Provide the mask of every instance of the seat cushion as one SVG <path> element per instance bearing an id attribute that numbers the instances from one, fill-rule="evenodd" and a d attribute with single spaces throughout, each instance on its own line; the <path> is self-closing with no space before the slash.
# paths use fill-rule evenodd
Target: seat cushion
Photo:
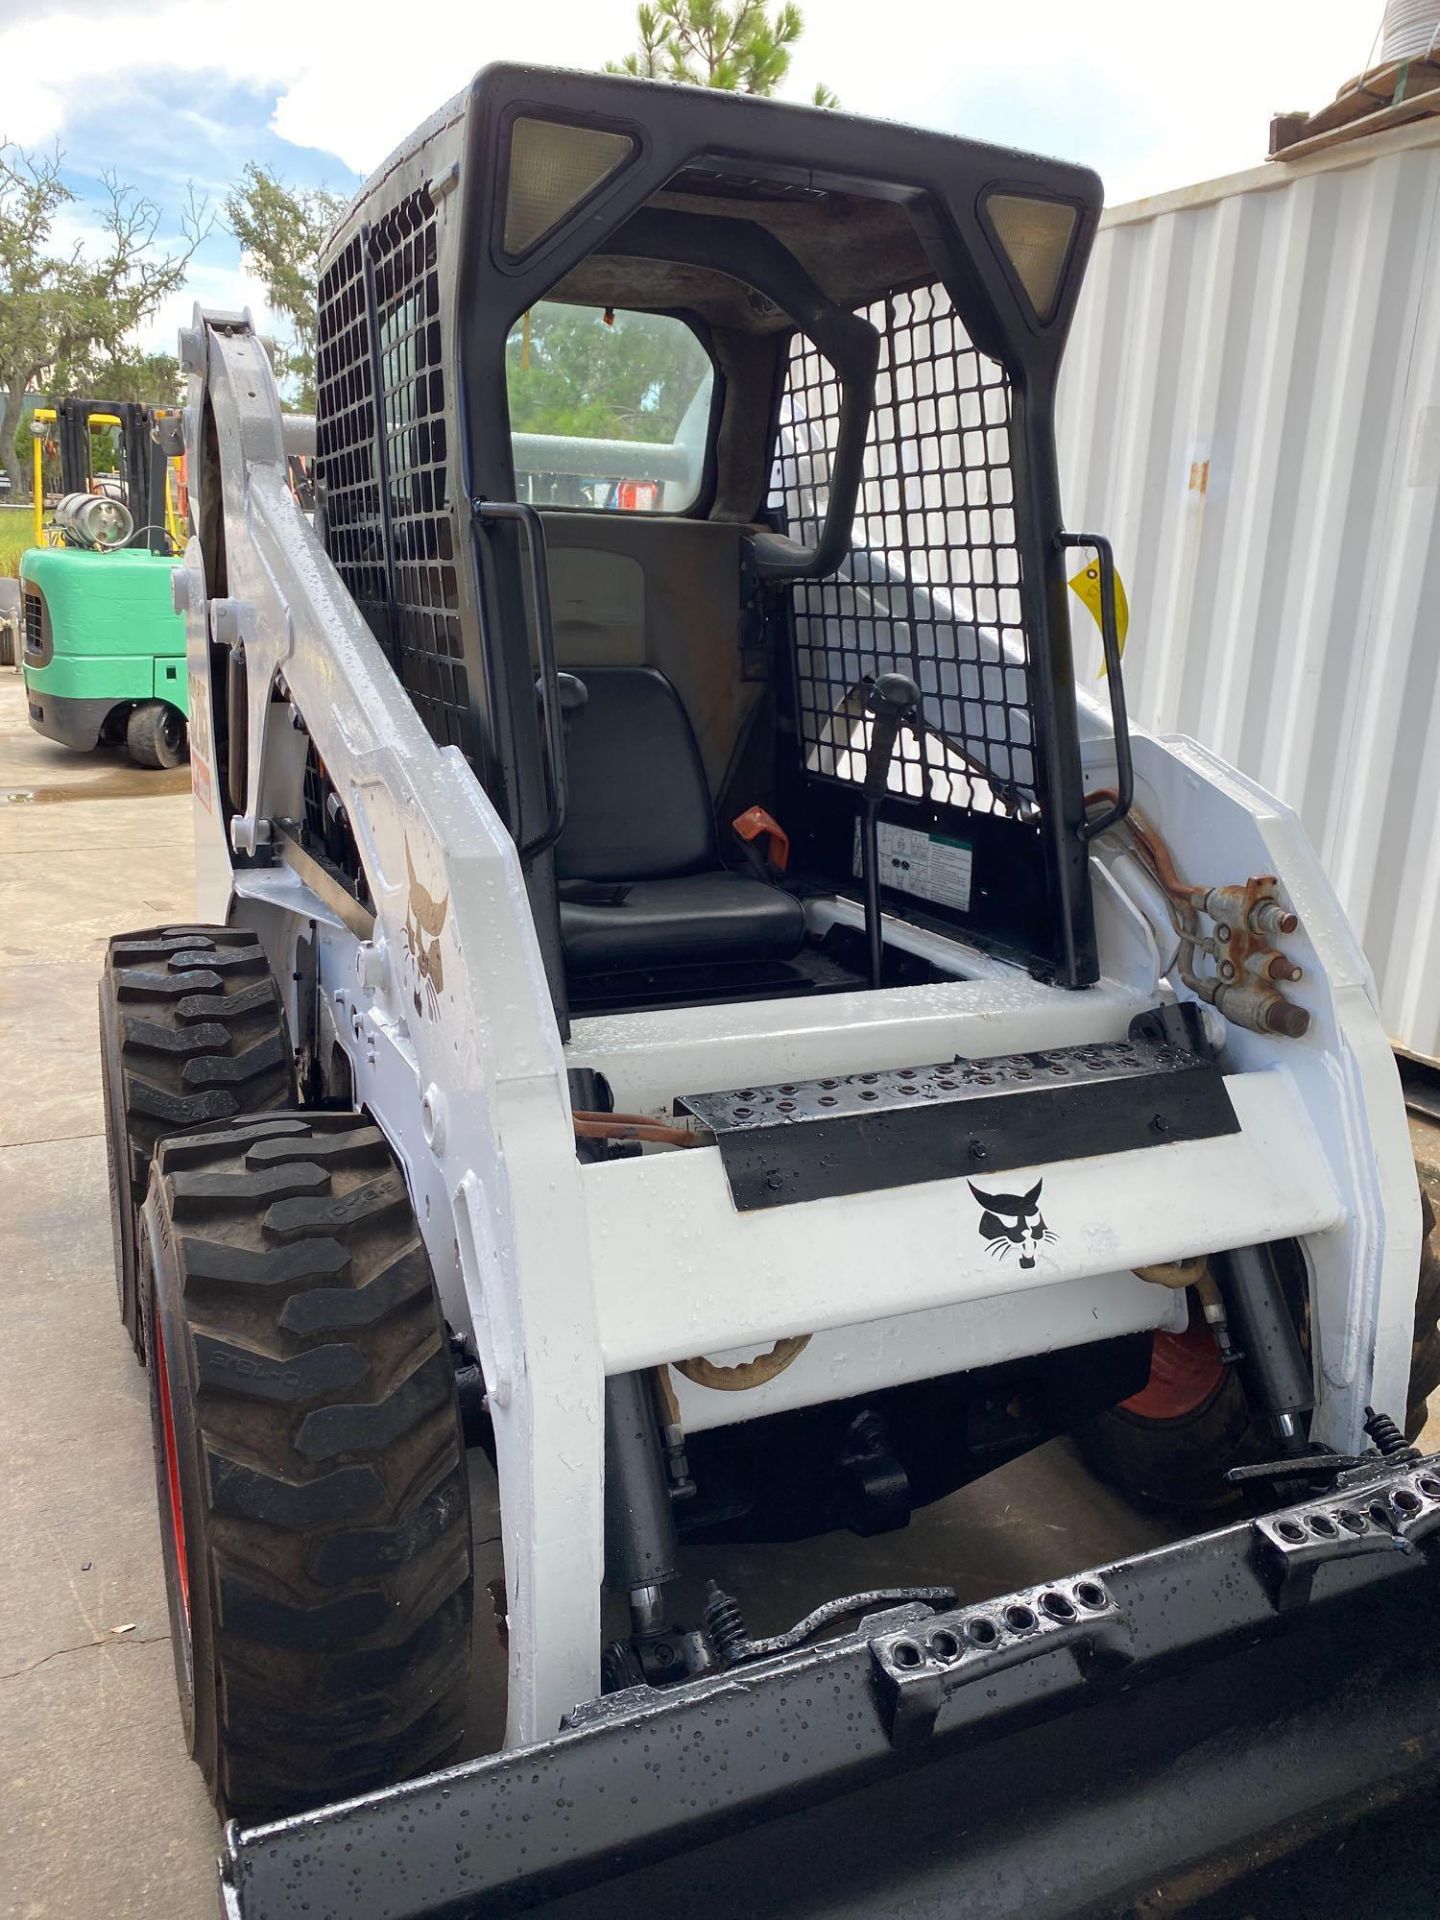
<path id="1" fill-rule="evenodd" d="M 587 668 L 580 676 L 588 693 L 587 705 L 573 716 L 567 729 L 566 758 L 569 799 L 565 828 L 556 846 L 556 872 L 561 879 L 644 881 L 696 872 L 718 864 L 712 805 L 694 734 L 674 688 L 663 675 L 648 667 Z"/>
<path id="2" fill-rule="evenodd" d="M 625 887 L 619 905 L 560 899 L 561 934 L 568 967 L 579 974 L 671 966 L 784 961 L 797 954 L 805 939 L 804 910 L 797 899 L 755 877 L 722 869 L 676 878 L 635 882 Z"/>

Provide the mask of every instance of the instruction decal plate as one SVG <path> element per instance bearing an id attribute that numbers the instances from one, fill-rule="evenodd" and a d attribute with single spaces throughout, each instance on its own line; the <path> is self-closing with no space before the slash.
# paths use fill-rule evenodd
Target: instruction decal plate
<path id="1" fill-rule="evenodd" d="M 973 859 L 970 844 L 948 836 L 883 822 L 877 823 L 880 885 L 964 913 L 970 907 Z M 854 877 L 862 877 L 859 825 L 857 821 L 853 857 Z"/>

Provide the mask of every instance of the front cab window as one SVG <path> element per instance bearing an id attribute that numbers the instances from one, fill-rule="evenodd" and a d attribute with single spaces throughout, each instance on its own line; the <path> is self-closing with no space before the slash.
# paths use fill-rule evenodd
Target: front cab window
<path id="1" fill-rule="evenodd" d="M 714 380 L 711 358 L 691 326 L 675 316 L 542 300 L 518 319 L 506 342 L 506 375 L 518 497 L 535 505 L 616 511 L 686 512 L 696 504 L 704 482 Z"/>

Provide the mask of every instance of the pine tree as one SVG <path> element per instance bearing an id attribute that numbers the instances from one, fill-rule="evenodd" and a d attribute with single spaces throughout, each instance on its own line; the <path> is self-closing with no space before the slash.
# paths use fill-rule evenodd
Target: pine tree
<path id="1" fill-rule="evenodd" d="M 800 7 L 789 0 L 772 10 L 765 0 L 655 0 L 655 4 L 641 3 L 636 14 L 640 46 L 618 63 L 607 63 L 607 71 L 764 96 L 772 96 L 788 73 L 792 49 L 805 29 Z M 839 104 L 832 90 L 818 84 L 813 93 L 813 105 L 832 108 Z"/>

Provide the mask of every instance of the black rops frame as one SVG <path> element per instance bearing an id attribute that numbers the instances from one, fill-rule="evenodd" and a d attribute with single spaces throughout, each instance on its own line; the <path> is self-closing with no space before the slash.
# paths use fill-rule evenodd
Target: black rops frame
<path id="1" fill-rule="evenodd" d="M 1051 977 L 1073 987 L 1099 977 L 1082 826 L 1083 800 L 1065 571 L 1056 538 L 1062 527 L 1053 422 L 1057 370 L 1102 201 L 1101 184 L 1090 170 L 958 139 L 775 102 L 669 89 L 626 79 L 498 65 L 480 72 L 470 91 L 467 115 L 456 339 L 467 472 L 461 501 L 515 498 L 503 351 L 512 321 L 633 216 L 684 167 L 700 160 L 723 166 L 729 158 L 772 177 L 903 202 L 977 349 L 1003 366 L 1011 382 L 1016 526 L 1025 561 L 1020 588 L 1024 622 L 1032 640 L 1032 699 L 1055 932 Z M 507 257 L 502 242 L 511 123 L 522 116 L 591 125 L 630 136 L 634 152 L 567 219 L 519 258 Z M 997 191 L 1058 200 L 1076 209 L 1077 219 L 1053 313 L 1040 321 L 993 238 L 983 203 Z M 479 532 L 472 546 L 483 561 L 479 592 L 490 632 L 525 636 L 524 558 L 512 527 Z M 515 766 L 512 781 L 522 812 L 543 806 L 544 784 L 527 644 L 507 673 Z M 563 1008 L 562 969 L 550 969 Z"/>
<path id="2" fill-rule="evenodd" d="M 1087 170 L 943 136 L 768 101 L 665 88 L 626 79 L 495 65 L 435 116 L 365 189 L 327 249 L 327 263 L 363 220 L 374 220 L 407 194 L 427 187 L 441 223 L 440 277 L 456 562 L 476 770 L 519 844 L 540 840 L 554 782 L 547 780 L 531 659 L 525 530 L 515 519 L 485 519 L 475 503 L 515 501 L 504 353 L 512 321 L 633 215 L 680 170 L 697 161 L 763 168 L 768 176 L 903 202 L 977 349 L 1002 364 L 1011 380 L 1017 532 L 1030 563 L 1021 584 L 1023 616 L 1032 640 L 1033 717 L 1049 803 L 1044 825 L 1056 897 L 1054 978 L 1081 986 L 1098 975 L 1083 842 L 1083 806 L 1064 566 L 1055 538 L 1061 527 L 1053 421 L 1055 377 L 1101 201 L 1100 182 Z M 510 123 L 521 117 L 549 118 L 624 133 L 634 142 L 632 155 L 555 229 L 516 260 L 502 251 Z M 990 237 L 982 202 L 996 190 L 1058 199 L 1077 209 L 1076 227 L 1054 312 L 1044 324 L 1036 318 Z M 557 1010 L 565 1026 L 566 999 L 550 853 L 542 850 L 530 863 L 529 891 Z"/>

